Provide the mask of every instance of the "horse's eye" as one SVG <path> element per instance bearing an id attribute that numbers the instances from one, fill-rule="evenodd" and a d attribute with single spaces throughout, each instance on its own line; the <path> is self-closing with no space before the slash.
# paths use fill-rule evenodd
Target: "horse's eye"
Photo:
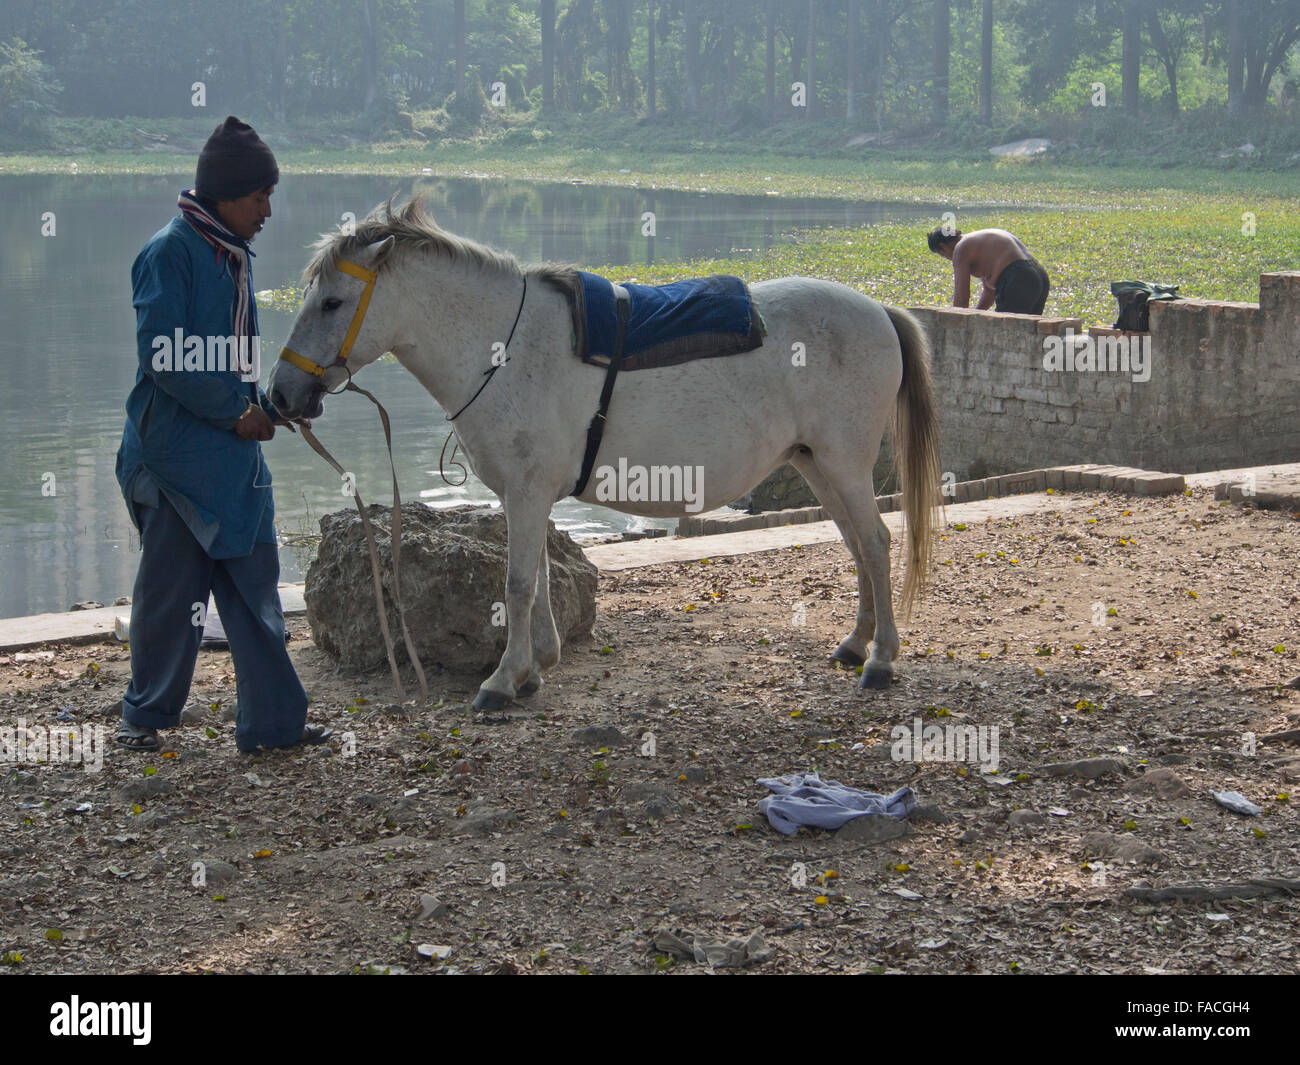
<path id="1" fill-rule="evenodd" d="M 323 301 L 322 306 L 322 310 L 325 312 L 336 310 L 343 303 L 340 299 L 331 297 Z"/>

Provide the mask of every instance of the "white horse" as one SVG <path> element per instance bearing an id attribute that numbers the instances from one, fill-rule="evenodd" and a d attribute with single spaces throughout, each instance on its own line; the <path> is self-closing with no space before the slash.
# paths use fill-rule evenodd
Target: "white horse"
<path id="1" fill-rule="evenodd" d="M 550 604 L 545 532 L 550 508 L 575 489 L 606 372 L 574 355 L 570 301 L 563 288 L 573 269 L 550 264 L 522 268 L 515 258 L 439 229 L 417 198 L 394 212 L 391 198 L 348 233 L 322 235 L 303 277 L 306 288 L 301 308 L 266 391 L 286 417 L 318 417 L 326 394 L 389 351 L 448 412 L 457 412 L 456 433 L 476 475 L 502 500 L 508 527 L 507 646 L 498 667 L 477 692 L 474 708 L 490 711 L 536 690 L 561 653 Z M 901 605 L 908 612 L 927 575 L 939 472 L 937 420 L 924 333 L 913 316 L 834 282 L 793 276 L 751 285 L 752 303 L 769 330 L 762 346 L 748 353 L 618 374 L 596 470 L 578 499 L 645 516 L 670 517 L 720 506 L 741 496 L 784 462 L 797 468 L 837 525 L 856 564 L 859 596 L 856 624 L 831 657 L 850 666 L 864 665 L 861 687 L 887 688 L 899 644 L 891 603 L 890 535 L 875 505 L 871 474 L 891 413 L 896 412 L 896 454 L 900 458 L 909 551 Z M 701 474 L 692 500 L 609 499 L 610 471 L 665 468 Z"/>

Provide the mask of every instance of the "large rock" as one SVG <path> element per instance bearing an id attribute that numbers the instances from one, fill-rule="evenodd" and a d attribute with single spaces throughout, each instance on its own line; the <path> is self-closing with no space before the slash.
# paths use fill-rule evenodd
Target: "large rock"
<path id="1" fill-rule="evenodd" d="M 401 560 L 402 592 L 408 625 L 423 665 L 436 664 L 455 672 L 480 673 L 494 669 L 507 644 L 504 603 L 507 554 L 506 519 L 501 509 L 464 506 L 439 510 L 408 504 L 402 511 L 403 532 Z M 375 602 L 368 548 L 360 516 L 352 509 L 324 516 L 320 522 L 322 538 L 319 553 L 308 570 L 305 587 L 307 615 L 315 643 L 348 671 L 366 671 L 384 666 L 387 660 Z M 596 570 L 570 537 L 548 522 L 551 604 L 562 643 L 589 636 L 595 617 Z M 392 591 L 390 507 L 371 505 L 367 512 L 374 528 L 389 622 L 399 663 L 407 660 Z"/>

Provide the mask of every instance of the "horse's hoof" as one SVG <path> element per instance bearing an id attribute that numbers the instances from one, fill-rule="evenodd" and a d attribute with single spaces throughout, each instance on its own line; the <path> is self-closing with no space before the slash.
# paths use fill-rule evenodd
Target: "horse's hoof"
<path id="1" fill-rule="evenodd" d="M 510 697 L 501 693 L 484 689 L 480 689 L 477 694 L 472 705 L 474 710 L 480 712 L 495 712 L 501 710 L 511 701 Z"/>
<path id="2" fill-rule="evenodd" d="M 517 692 L 517 698 L 525 698 L 534 695 L 540 688 L 543 682 L 540 674 L 535 673 L 530 675 L 520 687 Z"/>
<path id="3" fill-rule="evenodd" d="M 864 670 L 858 687 L 865 689 L 881 690 L 888 689 L 892 681 L 892 671 L 882 667 L 869 667 Z"/>
<path id="4" fill-rule="evenodd" d="M 865 664 L 865 657 L 850 649 L 842 648 L 836 648 L 838 649 L 830 655 L 830 662 L 835 663 L 835 662 L 842 663 L 846 668 L 854 669 Z"/>

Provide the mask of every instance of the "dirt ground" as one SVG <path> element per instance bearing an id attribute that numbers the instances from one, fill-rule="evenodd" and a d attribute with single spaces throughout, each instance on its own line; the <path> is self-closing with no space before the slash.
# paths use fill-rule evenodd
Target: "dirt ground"
<path id="1" fill-rule="evenodd" d="M 0 972 L 707 972 L 707 964 L 675 955 L 663 933 L 763 940 L 744 972 L 1292 973 L 1300 962 L 1295 895 L 1168 901 L 1130 896 L 1129 889 L 1300 878 L 1297 739 L 1300 719 L 1298 607 L 1300 520 L 1218 503 L 1203 491 L 1155 501 L 1097 494 L 1085 508 L 941 528 L 931 595 L 902 630 L 898 680 L 888 692 L 859 691 L 854 673 L 829 667 L 826 657 L 851 626 L 857 596 L 851 561 L 840 543 L 602 574 L 594 639 L 567 648 L 544 688 L 499 723 L 478 722 L 465 705 L 482 677 L 431 676 L 434 708 L 394 705 L 389 676 L 339 677 L 295 618 L 291 651 L 313 700 L 309 719 L 335 728 L 334 745 L 243 757 L 233 747 L 233 675 L 228 653 L 203 652 L 191 697 L 192 723 L 168 733 L 164 754 L 119 751 L 105 707 L 121 696 L 130 662 L 120 645 L 52 646 L 52 661 L 0 656 L 0 725 L 103 724 L 109 743 L 100 773 L 57 762 L 6 764 L 0 786 Z M 782 837 L 756 809 L 762 778 L 804 770 L 883 794 L 910 785 L 922 806 L 891 839 L 807 829 Z M 891 758 L 891 728 L 922 724 L 997 726 L 1001 765 L 993 777 L 971 762 Z M 1211 790 L 1239 791 L 1263 810 L 1255 817 L 1216 805 Z M 1073 771 L 1042 767 L 1098 757 Z"/>

